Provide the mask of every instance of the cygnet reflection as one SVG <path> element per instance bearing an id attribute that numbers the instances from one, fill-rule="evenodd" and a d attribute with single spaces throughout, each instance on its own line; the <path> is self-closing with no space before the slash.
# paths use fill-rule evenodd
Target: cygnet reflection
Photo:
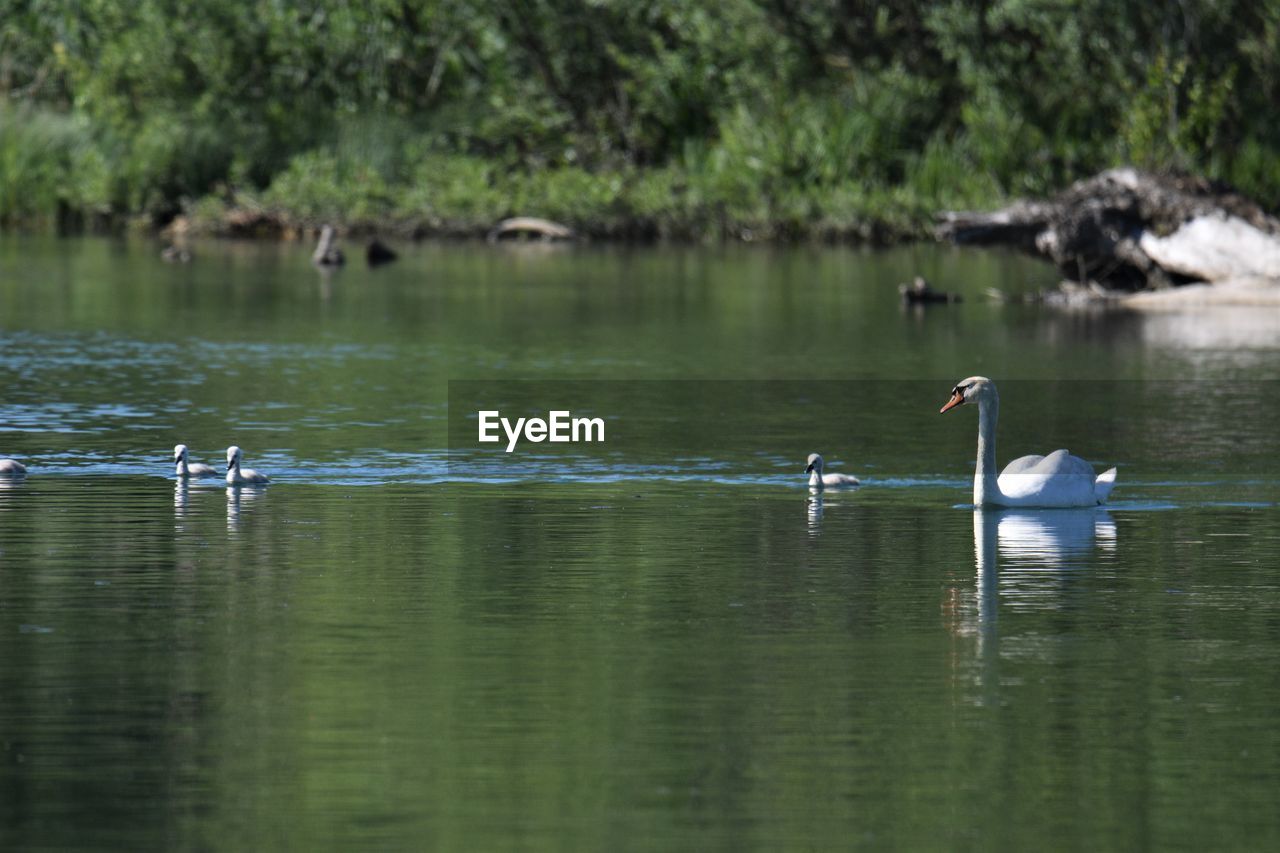
<path id="1" fill-rule="evenodd" d="M 808 531 L 810 536 L 816 536 L 821 534 L 821 528 L 824 511 L 824 501 L 823 496 L 819 493 L 809 495 L 806 504 Z"/>
<path id="2" fill-rule="evenodd" d="M 227 527 L 230 532 L 239 531 L 242 514 L 250 510 L 254 502 L 267 491 L 260 488 L 244 488 L 236 486 L 229 486 L 225 489 L 227 500 Z"/>

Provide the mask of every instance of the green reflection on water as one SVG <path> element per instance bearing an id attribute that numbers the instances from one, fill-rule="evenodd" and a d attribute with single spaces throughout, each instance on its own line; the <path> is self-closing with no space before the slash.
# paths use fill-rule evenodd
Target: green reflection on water
<path id="1" fill-rule="evenodd" d="M 192 489 L 176 505 L 171 485 L 150 477 L 36 479 L 4 496 L 1 624 L 7 839 L 242 846 L 272 838 L 290 846 L 586 847 L 1025 846 L 1051 828 L 1062 847 L 1248 843 L 1277 834 L 1271 802 L 1280 744 L 1269 724 L 1280 688 L 1271 674 L 1279 600 L 1271 568 L 1280 549 L 1271 510 L 1210 508 L 1165 512 L 1112 511 L 1099 539 L 1063 520 L 990 518 L 987 530 L 931 493 L 921 506 L 879 505 L 866 493 L 828 499 L 816 519 L 802 494 L 699 486 L 525 486 L 516 494 L 481 486 L 275 487 L 238 502 L 221 489 Z"/>
<path id="2" fill-rule="evenodd" d="M 999 255 L 919 249 L 873 254 L 845 250 L 504 252 L 476 245 L 411 247 L 391 269 L 317 276 L 300 246 L 198 245 L 192 266 L 163 266 L 146 244 L 0 238 L 0 363 L 6 378 L 0 450 L 32 461 L 33 476 L 0 494 L 0 844 L 9 849 L 47 846 L 536 849 L 1195 847 L 1274 847 L 1280 744 L 1271 718 L 1278 696 L 1277 485 L 1269 384 L 1238 381 L 1280 376 L 1276 347 L 1251 325 L 1242 344 L 1169 319 L 1067 314 L 981 300 L 985 286 L 1019 291 L 1052 282 L 1043 268 Z M 943 379 L 880 388 L 818 409 L 810 423 L 771 413 L 721 460 L 759 482 L 423 483 L 440 473 L 449 379 L 686 379 Z M 975 517 L 966 504 L 976 428 L 971 417 L 935 415 L 951 381 L 979 371 L 999 378 L 1178 377 L 1169 398 L 1110 384 L 1002 384 L 1001 462 L 1052 441 L 1122 465 L 1117 505 L 1106 515 Z M 167 451 L 179 440 L 213 463 L 232 441 L 279 483 L 262 492 L 173 487 Z M 871 485 L 815 503 L 800 485 L 803 455 L 818 448 Z M 919 272 L 968 299 L 944 311 L 902 311 L 893 285 Z M 712 431 L 689 438 L 715 459 Z M 925 474 L 926 483 L 888 484 L 885 477 Z"/>

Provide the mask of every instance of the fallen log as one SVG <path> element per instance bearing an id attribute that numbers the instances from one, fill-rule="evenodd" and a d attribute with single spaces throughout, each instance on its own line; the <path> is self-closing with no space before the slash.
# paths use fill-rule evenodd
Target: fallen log
<path id="1" fill-rule="evenodd" d="M 334 229 L 329 225 L 324 225 L 312 257 L 313 264 L 322 267 L 342 266 L 345 262 L 345 255 L 337 245 Z"/>
<path id="2" fill-rule="evenodd" d="M 490 232 L 487 238 L 491 241 L 520 236 L 532 236 L 547 240 L 569 240 L 574 238 L 574 232 L 566 226 L 552 221 L 535 217 L 513 217 L 499 222 Z"/>
<path id="3" fill-rule="evenodd" d="M 1082 284 L 1095 283 L 1109 290 L 1131 292 L 1165 289 L 1193 283 L 1210 283 L 1248 277 L 1274 280 L 1280 288 L 1280 222 L 1245 197 L 1203 179 L 1148 174 L 1131 169 L 1113 169 L 1078 183 L 1048 200 L 1018 203 L 992 213 L 946 213 L 936 231 L 938 238 L 965 245 L 1006 245 L 1051 260 L 1066 279 Z"/>

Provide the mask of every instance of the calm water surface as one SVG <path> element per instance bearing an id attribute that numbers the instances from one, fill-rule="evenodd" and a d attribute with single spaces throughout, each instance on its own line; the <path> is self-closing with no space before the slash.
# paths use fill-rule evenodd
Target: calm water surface
<path id="1" fill-rule="evenodd" d="M 986 287 L 1017 294 L 1053 283 L 1051 271 L 1014 257 L 940 250 L 506 250 L 477 245 L 408 247 L 396 266 L 318 276 L 301 246 L 198 245 L 193 265 L 164 266 L 151 244 L 0 237 L 0 451 L 29 462 L 31 477 L 0 492 L 0 839 L 3 849 L 807 849 L 1274 848 L 1280 841 L 1280 673 L 1279 321 L 1258 311 L 1207 317 L 1076 314 L 983 300 Z M 936 416 L 954 380 L 981 372 L 1002 382 L 1001 460 L 1062 445 L 1121 474 L 1106 510 L 976 512 L 968 505 L 976 426 L 972 411 Z M 461 380 L 499 380 L 502 395 L 576 394 L 608 414 L 641 411 L 669 428 L 595 447 L 488 455 L 448 447 Z M 175 485 L 167 459 L 179 440 L 210 463 L 232 442 L 277 482 L 263 491 Z M 799 470 L 810 450 L 865 479 L 861 490 L 810 497 Z M 959 307 L 904 312 L 893 285 L 918 273 L 967 297 Z"/>

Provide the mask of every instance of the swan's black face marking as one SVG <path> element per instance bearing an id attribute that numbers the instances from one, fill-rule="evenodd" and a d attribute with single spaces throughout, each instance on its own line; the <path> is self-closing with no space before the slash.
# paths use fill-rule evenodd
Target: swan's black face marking
<path id="1" fill-rule="evenodd" d="M 809 464 L 805 470 L 805 473 L 812 473 L 814 470 L 814 466 L 811 462 L 811 464 Z"/>
<path id="2" fill-rule="evenodd" d="M 940 410 L 940 413 L 945 413 L 967 402 L 960 386 L 956 386 L 952 391 L 948 400 Z"/>

